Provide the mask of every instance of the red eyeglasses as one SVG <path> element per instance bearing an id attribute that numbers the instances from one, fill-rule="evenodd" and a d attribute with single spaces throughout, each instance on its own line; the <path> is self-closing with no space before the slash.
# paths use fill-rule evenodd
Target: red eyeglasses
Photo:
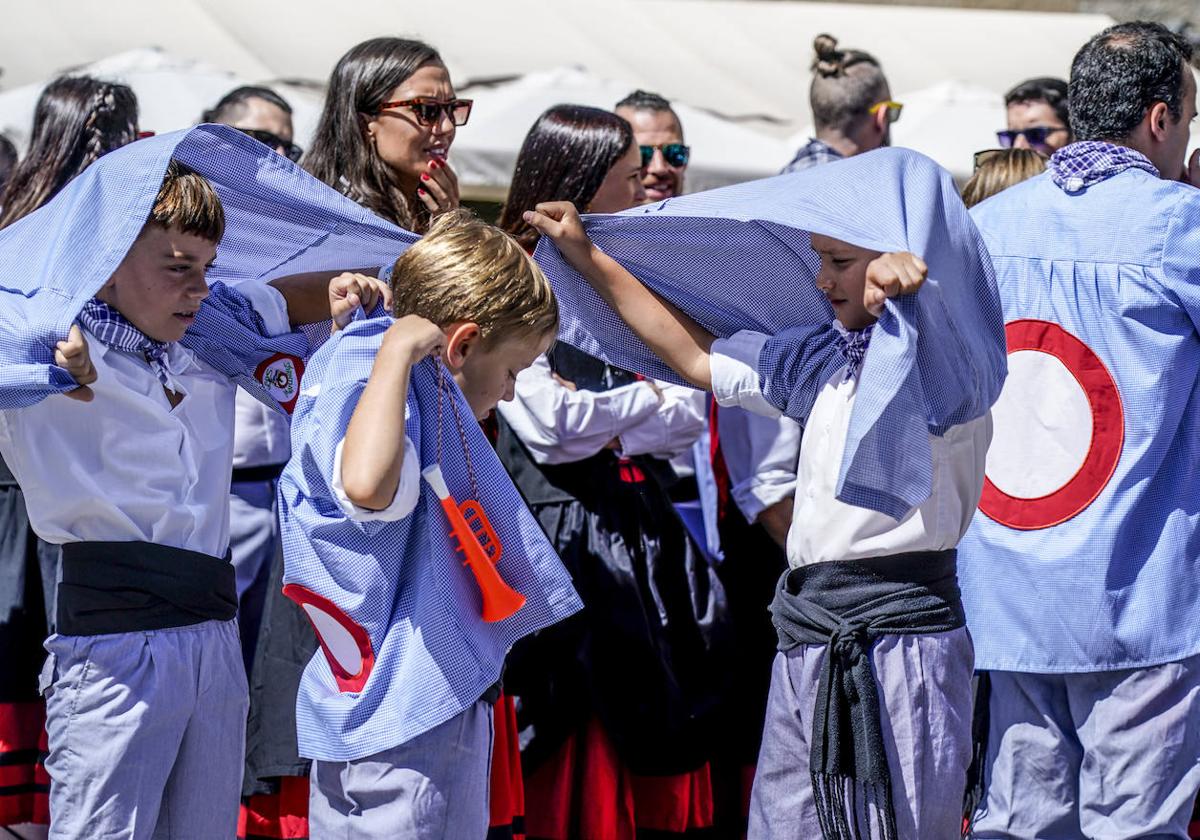
<path id="1" fill-rule="evenodd" d="M 431 126 L 437 124 L 444 112 L 456 126 L 464 126 L 469 118 L 473 103 L 471 99 L 456 99 L 445 101 L 424 97 L 417 97 L 410 99 L 385 102 L 379 106 L 378 113 L 397 108 L 409 108 L 420 126 Z"/>

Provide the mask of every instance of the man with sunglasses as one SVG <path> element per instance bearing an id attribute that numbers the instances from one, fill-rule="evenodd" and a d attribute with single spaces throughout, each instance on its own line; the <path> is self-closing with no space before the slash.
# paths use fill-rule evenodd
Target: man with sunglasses
<path id="1" fill-rule="evenodd" d="M 630 123 L 640 150 L 643 170 L 642 182 L 649 201 L 654 202 L 680 195 L 684 192 L 684 177 L 690 155 L 690 147 L 684 144 L 682 125 L 669 101 L 657 94 L 636 90 L 616 104 L 615 112 Z"/>
<path id="2" fill-rule="evenodd" d="M 837 39 L 823 33 L 814 40 L 813 78 L 810 88 L 810 102 L 816 136 L 800 149 L 792 160 L 782 171 L 786 173 L 799 171 L 817 165 L 890 145 L 890 126 L 899 119 L 903 105 L 892 100 L 889 85 L 877 60 L 867 52 L 854 49 L 837 49 Z"/>
<path id="3" fill-rule="evenodd" d="M 203 114 L 201 122 L 227 125 L 237 129 L 295 162 L 302 156 L 304 150 L 293 142 L 292 108 L 289 103 L 269 88 L 257 86 L 242 86 L 227 93 L 214 107 Z"/>
<path id="4" fill-rule="evenodd" d="M 1073 140 L 1069 119 L 1067 82 L 1056 78 L 1042 77 L 1024 81 L 1005 94 L 1007 129 L 996 132 L 1000 148 L 1029 148 L 1049 156 Z"/>

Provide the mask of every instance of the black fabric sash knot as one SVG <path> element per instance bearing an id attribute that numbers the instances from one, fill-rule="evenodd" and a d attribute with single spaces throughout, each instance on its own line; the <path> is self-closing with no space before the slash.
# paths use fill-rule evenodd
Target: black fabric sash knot
<path id="1" fill-rule="evenodd" d="M 788 571 L 781 577 L 771 610 L 779 639 L 779 650 L 785 652 L 801 645 L 826 645 L 827 651 L 816 695 L 810 761 L 816 806 L 824 840 L 853 840 L 865 835 L 860 823 L 867 820 L 865 807 L 873 802 L 879 813 L 883 840 L 894 840 L 897 834 L 887 758 L 883 740 L 878 690 L 872 667 L 870 647 L 885 634 L 930 634 L 950 631 L 966 625 L 956 574 L 956 551 L 937 552 L 917 552 L 873 559 L 817 563 Z"/>

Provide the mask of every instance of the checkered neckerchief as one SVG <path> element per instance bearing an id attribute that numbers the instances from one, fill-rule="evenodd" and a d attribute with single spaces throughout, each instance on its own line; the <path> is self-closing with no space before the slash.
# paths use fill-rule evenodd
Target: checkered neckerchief
<path id="1" fill-rule="evenodd" d="M 1133 149 L 1100 141 L 1081 141 L 1065 146 L 1054 153 L 1048 164 L 1050 175 L 1055 184 L 1068 193 L 1076 193 L 1123 171 L 1133 168 L 1140 169 L 1158 178 L 1161 174 L 1148 158 Z"/>
<path id="2" fill-rule="evenodd" d="M 175 390 L 165 364 L 167 344 L 150 338 L 143 333 L 114 308 L 101 300 L 93 298 L 84 305 L 79 317 L 81 324 L 107 346 L 127 353 L 142 354 L 164 387 L 170 390 Z"/>
<path id="3" fill-rule="evenodd" d="M 855 378 L 859 372 L 870 342 L 872 327 L 869 326 L 861 330 L 850 330 L 842 328 L 836 329 L 841 340 L 841 351 L 847 362 L 846 378 Z"/>

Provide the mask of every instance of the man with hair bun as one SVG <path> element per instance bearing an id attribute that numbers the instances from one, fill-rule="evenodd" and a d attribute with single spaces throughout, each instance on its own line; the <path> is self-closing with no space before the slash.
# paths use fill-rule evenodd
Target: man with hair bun
<path id="1" fill-rule="evenodd" d="M 1070 123 L 1078 140 L 1053 154 L 1046 171 L 983 202 L 971 212 L 993 258 L 1010 354 L 1009 376 L 994 410 L 995 428 L 979 510 L 960 548 L 959 578 L 979 670 L 991 681 L 983 798 L 973 830 L 976 838 L 1186 838 L 1200 773 L 1200 508 L 1200 235 L 1200 155 L 1184 165 L 1190 125 L 1197 112 L 1190 43 L 1155 22 L 1115 24 L 1092 38 L 1074 57 L 1069 86 Z"/>
<path id="2" fill-rule="evenodd" d="M 890 87 L 878 61 L 867 52 L 855 49 L 839 49 L 837 39 L 825 33 L 814 38 L 813 80 L 809 89 L 815 135 L 782 171 L 795 172 L 823 163 L 890 145 L 890 125 L 899 118 L 902 106 L 891 100 Z"/>

